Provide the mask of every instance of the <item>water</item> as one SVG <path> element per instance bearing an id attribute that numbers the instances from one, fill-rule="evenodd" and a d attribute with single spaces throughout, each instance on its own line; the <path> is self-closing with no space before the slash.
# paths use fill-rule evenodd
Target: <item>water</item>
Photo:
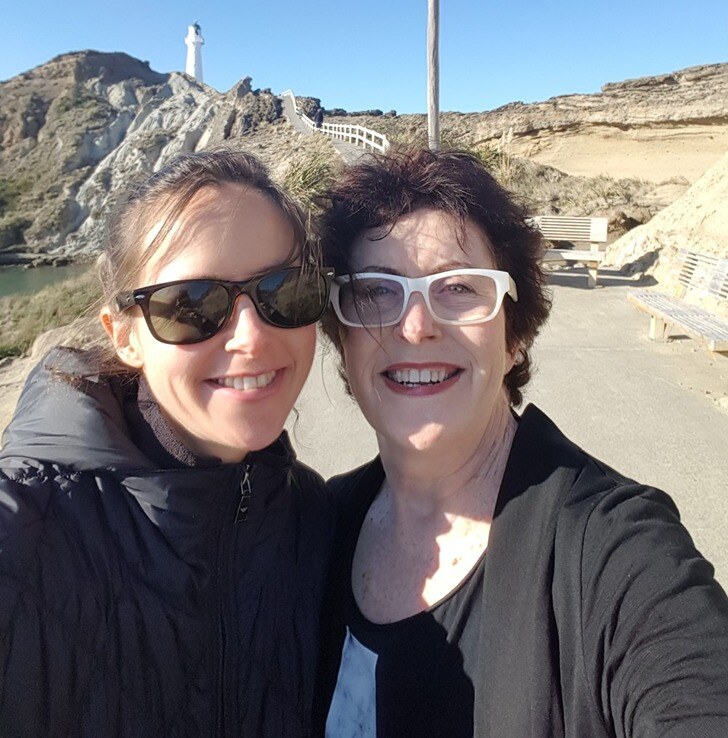
<path id="1" fill-rule="evenodd" d="M 31 294 L 39 291 L 46 286 L 81 275 L 90 268 L 90 264 L 78 264 L 60 267 L 46 266 L 25 269 L 12 267 L 0 269 L 0 297 L 12 295 Z"/>

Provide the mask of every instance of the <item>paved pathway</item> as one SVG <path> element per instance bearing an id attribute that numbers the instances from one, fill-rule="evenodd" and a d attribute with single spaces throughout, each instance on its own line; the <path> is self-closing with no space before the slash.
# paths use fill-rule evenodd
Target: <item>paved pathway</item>
<path id="1" fill-rule="evenodd" d="M 551 318 L 533 350 L 538 372 L 526 390 L 526 400 L 540 405 L 575 442 L 622 473 L 666 490 L 673 496 L 700 550 L 716 565 L 719 580 L 728 588 L 728 412 L 718 401 L 724 396 L 728 402 L 728 358 L 712 355 L 693 340 L 678 340 L 658 345 L 647 340 L 647 317 L 629 305 L 625 294 L 631 286 L 615 276 L 604 280 L 605 287 L 587 291 L 584 270 L 571 270 L 552 277 L 554 305 Z M 345 471 L 370 459 L 376 452 L 376 440 L 351 399 L 345 395 L 331 356 L 327 356 L 322 346 L 299 404 L 300 417 L 291 434 L 302 459 L 327 475 Z"/>
<path id="2" fill-rule="evenodd" d="M 329 139 L 336 151 L 346 164 L 351 164 L 366 156 L 368 152 L 363 148 L 349 142 Z M 283 112 L 287 119 L 298 133 L 304 135 L 323 135 L 319 133 L 314 134 L 301 120 L 295 111 L 292 99 L 288 94 L 281 97 L 283 105 Z"/>
<path id="3" fill-rule="evenodd" d="M 311 135 L 311 131 L 304 124 L 296 113 L 292 98 L 287 94 L 281 97 L 282 102 L 283 112 L 288 121 L 296 131 L 304 135 Z"/>

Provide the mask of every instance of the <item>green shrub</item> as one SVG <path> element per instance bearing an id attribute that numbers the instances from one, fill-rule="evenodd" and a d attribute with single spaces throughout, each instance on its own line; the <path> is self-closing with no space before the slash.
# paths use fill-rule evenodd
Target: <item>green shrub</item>
<path id="1" fill-rule="evenodd" d="M 4 178 L 0 178 L 0 217 L 11 211 L 15 208 L 20 197 L 30 189 L 30 183 L 27 181 L 13 180 Z"/>

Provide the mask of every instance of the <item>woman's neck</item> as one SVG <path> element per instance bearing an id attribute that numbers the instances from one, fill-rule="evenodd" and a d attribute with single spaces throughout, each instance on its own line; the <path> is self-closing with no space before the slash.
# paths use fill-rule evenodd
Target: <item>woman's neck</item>
<path id="1" fill-rule="evenodd" d="M 416 451 L 410 446 L 384 443 L 380 449 L 386 477 L 382 488 L 370 507 L 360 532 L 353 563 L 352 582 L 354 596 L 364 616 L 376 623 L 395 622 L 421 611 L 448 596 L 473 569 L 487 547 L 497 499 L 517 424 L 505 399 L 494 410 L 481 439 L 465 450 L 455 437 Z"/>
<path id="2" fill-rule="evenodd" d="M 390 497 L 396 517 L 424 518 L 446 514 L 468 517 L 477 520 L 491 517 L 517 427 L 517 423 L 505 398 L 493 410 L 487 426 L 479 441 L 470 448 L 455 447 L 454 443 L 435 444 L 433 448 L 417 449 L 392 442 L 380 437 L 380 453 L 386 477 L 383 491 Z"/>

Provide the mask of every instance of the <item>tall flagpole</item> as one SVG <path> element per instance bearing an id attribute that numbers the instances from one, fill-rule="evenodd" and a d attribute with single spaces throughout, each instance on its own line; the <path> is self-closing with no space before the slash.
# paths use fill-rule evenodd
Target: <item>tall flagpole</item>
<path id="1" fill-rule="evenodd" d="M 428 0 L 428 30 L 427 49 L 428 71 L 428 145 L 431 150 L 437 150 L 440 146 L 439 115 L 439 0 Z"/>

